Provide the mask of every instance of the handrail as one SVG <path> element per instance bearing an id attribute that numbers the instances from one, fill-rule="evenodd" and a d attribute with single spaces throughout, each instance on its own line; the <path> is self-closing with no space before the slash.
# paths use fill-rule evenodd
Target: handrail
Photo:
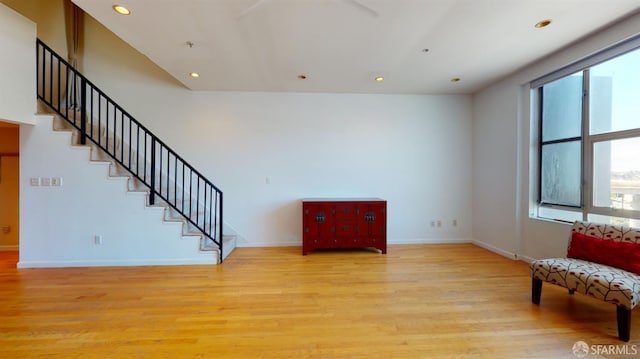
<path id="1" fill-rule="evenodd" d="M 36 47 L 37 65 L 37 92 L 39 98 L 79 131 L 81 144 L 86 144 L 87 138 L 101 149 L 149 189 L 149 204 L 154 205 L 158 196 L 217 246 L 219 251 L 219 263 L 223 262 L 223 237 L 222 233 L 223 213 L 223 192 L 96 86 L 38 38 Z"/>

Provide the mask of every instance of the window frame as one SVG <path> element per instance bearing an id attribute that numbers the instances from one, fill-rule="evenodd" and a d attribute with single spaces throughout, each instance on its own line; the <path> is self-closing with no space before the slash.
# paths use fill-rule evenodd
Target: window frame
<path id="1" fill-rule="evenodd" d="M 588 220 L 589 215 L 607 216 L 611 218 L 621 217 L 632 220 L 640 220 L 640 210 L 624 209 L 610 207 L 595 206 L 593 202 L 594 192 L 593 186 L 594 178 L 594 148 L 597 143 L 634 138 L 640 138 L 640 124 L 637 128 L 602 133 L 590 134 L 590 84 L 591 76 L 590 69 L 595 66 L 634 51 L 640 51 L 640 35 L 637 35 L 596 54 L 559 69 L 529 83 L 535 111 L 531 113 L 533 124 L 537 122 L 537 164 L 534 188 L 537 187 L 535 198 L 536 213 L 534 217 L 547 218 L 540 215 L 540 208 L 545 208 L 567 212 L 582 213 L 582 220 Z M 581 150 L 580 157 L 581 165 L 580 206 L 564 204 L 543 203 L 542 196 L 543 178 L 542 180 L 543 147 L 550 144 L 575 142 L 573 141 L 581 141 Z M 579 136 L 543 141 L 543 112 L 544 100 L 543 87 L 552 82 L 570 76 L 582 71 L 582 100 L 581 135 Z"/>
<path id="2" fill-rule="evenodd" d="M 538 176 L 537 180 L 538 184 L 537 199 L 538 205 L 542 205 L 550 207 L 563 208 L 570 208 L 581 209 L 584 205 L 584 139 L 584 128 L 585 104 L 584 85 L 585 79 L 583 73 L 583 82 L 582 86 L 583 92 L 582 96 L 581 131 L 580 136 L 568 137 L 546 141 L 543 141 L 544 90 L 544 84 L 537 88 L 537 93 L 538 97 L 536 98 L 538 107 L 537 117 L 538 125 Z M 543 149 L 545 145 L 552 145 L 554 144 L 575 142 L 580 141 L 581 150 L 580 152 L 581 172 L 580 176 L 582 185 L 580 187 L 580 205 L 574 205 L 554 203 L 543 203 L 542 197 L 543 181 L 542 177 L 543 175 Z M 555 80 L 558 80 L 573 75 L 574 73 L 564 76 Z"/>

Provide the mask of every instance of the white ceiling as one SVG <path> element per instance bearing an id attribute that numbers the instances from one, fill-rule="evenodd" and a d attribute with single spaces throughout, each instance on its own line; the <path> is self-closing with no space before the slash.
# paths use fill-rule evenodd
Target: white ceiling
<path id="1" fill-rule="evenodd" d="M 300 92 L 431 94 L 472 93 L 508 74 L 640 9 L 640 0 L 72 0 L 81 8 L 188 87 L 195 90 L 275 91 Z M 118 15 L 111 7 L 116 3 L 126 6 L 133 12 L 127 16 Z M 543 19 L 552 19 L 554 23 L 543 29 L 534 29 L 534 24 Z M 200 79 L 190 78 L 189 72 L 199 72 Z M 374 79 L 378 75 L 386 78 L 378 84 Z M 456 83 L 449 81 L 456 76 L 462 80 Z M 308 78 L 302 81 L 298 75 L 304 75 Z"/>

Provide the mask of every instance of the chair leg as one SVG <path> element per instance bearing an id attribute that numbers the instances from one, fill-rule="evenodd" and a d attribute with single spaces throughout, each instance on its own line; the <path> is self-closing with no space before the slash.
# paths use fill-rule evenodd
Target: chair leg
<path id="1" fill-rule="evenodd" d="M 622 306 L 618 305 L 617 308 L 617 317 L 618 335 L 621 340 L 627 342 L 630 340 L 631 316 L 632 311 Z"/>
<path id="2" fill-rule="evenodd" d="M 541 303 L 540 302 L 542 286 L 542 280 L 534 278 L 532 278 L 532 303 L 537 304 Z"/>

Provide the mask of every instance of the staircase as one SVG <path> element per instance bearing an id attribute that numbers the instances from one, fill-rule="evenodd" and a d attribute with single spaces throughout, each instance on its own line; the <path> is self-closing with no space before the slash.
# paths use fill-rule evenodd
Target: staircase
<path id="1" fill-rule="evenodd" d="M 72 131 L 72 146 L 90 146 L 91 152 L 90 161 L 109 163 L 109 176 L 126 178 L 128 192 L 145 194 L 146 206 L 164 208 L 164 222 L 182 222 L 182 237 L 199 237 L 199 251 L 217 252 L 217 262 L 221 263 L 235 246 L 235 237 L 223 235 L 223 193 L 218 188 L 112 100 L 41 41 L 37 40 L 37 55 L 39 112 L 55 113 L 54 131 Z"/>

